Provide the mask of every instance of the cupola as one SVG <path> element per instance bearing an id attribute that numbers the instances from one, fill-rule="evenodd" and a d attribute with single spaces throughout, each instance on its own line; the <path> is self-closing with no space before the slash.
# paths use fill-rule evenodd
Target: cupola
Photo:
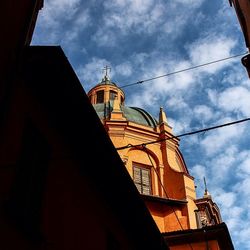
<path id="1" fill-rule="evenodd" d="M 92 104 L 92 105 L 109 103 L 110 102 L 114 102 L 115 98 L 116 99 L 117 105 L 122 105 L 124 104 L 125 96 L 123 91 L 113 82 L 110 79 L 108 72 L 111 68 L 107 66 L 103 69 L 105 73 L 100 83 L 99 83 L 88 92 L 88 96 Z"/>

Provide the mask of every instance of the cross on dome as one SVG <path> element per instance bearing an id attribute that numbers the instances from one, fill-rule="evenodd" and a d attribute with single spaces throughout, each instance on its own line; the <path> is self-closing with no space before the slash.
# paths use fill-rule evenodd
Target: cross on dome
<path id="1" fill-rule="evenodd" d="M 106 65 L 102 70 L 103 71 L 105 75 L 103 76 L 103 80 L 106 81 L 106 80 L 110 80 L 108 73 L 108 71 L 111 72 L 111 67 L 110 67 Z"/>

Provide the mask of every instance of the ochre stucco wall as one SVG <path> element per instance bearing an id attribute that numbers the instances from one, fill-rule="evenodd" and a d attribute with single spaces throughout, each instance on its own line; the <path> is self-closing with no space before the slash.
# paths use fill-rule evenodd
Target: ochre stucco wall
<path id="1" fill-rule="evenodd" d="M 158 197 L 182 200 L 186 200 L 186 203 L 173 206 L 165 203 L 160 205 L 154 202 L 148 201 L 146 203 L 150 212 L 161 232 L 166 232 L 184 229 L 196 228 L 196 220 L 194 211 L 196 208 L 194 201 L 196 197 L 194 179 L 189 175 L 183 158 L 179 150 L 179 142 L 177 138 L 170 139 L 173 135 L 171 127 L 166 122 L 166 117 L 161 108 L 159 119 L 163 122 L 155 128 L 137 123 L 127 120 L 121 109 L 119 110 L 120 103 L 116 103 L 115 111 L 111 112 L 110 116 L 102 121 L 107 132 L 116 148 L 122 147 L 128 145 L 133 145 L 118 151 L 118 152 L 132 179 L 133 177 L 133 163 L 143 166 L 150 169 L 151 179 L 151 185 L 152 195 Z M 108 102 L 109 91 L 115 90 L 116 86 L 108 85 L 98 85 L 89 92 L 89 97 L 91 94 L 91 102 L 95 105 L 95 100 L 94 96 L 97 90 L 105 90 L 105 102 Z M 146 145 L 146 147 L 141 146 L 133 147 L 133 146 L 153 141 L 169 138 L 165 141 Z M 118 97 L 117 102 L 119 102 L 120 96 L 124 93 L 117 88 Z"/>

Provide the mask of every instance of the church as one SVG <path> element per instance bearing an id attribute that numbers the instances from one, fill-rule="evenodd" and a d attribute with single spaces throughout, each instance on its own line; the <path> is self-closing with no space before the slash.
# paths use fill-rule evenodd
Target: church
<path id="1" fill-rule="evenodd" d="M 219 209 L 206 188 L 202 198 L 197 198 L 195 188 L 194 177 L 190 175 L 181 151 L 179 149 L 179 138 L 174 136 L 172 128 L 168 123 L 167 116 L 162 107 L 159 108 L 159 115 L 158 119 L 154 118 L 150 113 L 143 109 L 138 107 L 129 107 L 125 105 L 125 93 L 116 83 L 112 82 L 108 74 L 108 69 L 107 65 L 104 69 L 105 73 L 101 81 L 88 92 L 88 97 L 104 126 L 127 170 L 133 180 L 135 185 L 160 231 L 167 238 L 174 238 L 174 232 L 189 232 L 201 231 L 205 232 L 207 228 L 212 229 L 223 225 Z M 192 242 L 191 249 L 233 249 L 229 247 L 221 246 L 218 237 L 218 241 L 207 235 L 207 239 L 203 243 L 204 237 L 196 238 L 197 242 L 193 242 L 191 238 L 182 244 L 179 234 L 179 243 L 173 241 L 173 245 L 171 249 L 190 249 L 188 242 Z"/>
<path id="2" fill-rule="evenodd" d="M 125 106 L 125 93 L 109 78 L 107 68 L 102 80 L 86 94 L 72 67 L 60 46 L 29 46 L 38 14 L 43 5 L 43 0 L 27 0 L 21 1 L 9 0 L 2 3 L 0 25 L 3 31 L 9 32 L 1 42 L 0 93 L 0 135 L 0 250 L 49 250 L 80 250 L 84 249 L 97 250 L 125 250 L 129 249 L 176 250 L 186 249 L 201 250 L 230 250 L 234 249 L 226 224 L 222 222 L 219 209 L 206 189 L 203 197 L 197 200 L 194 179 L 189 173 L 183 157 L 179 149 L 179 139 L 175 137 L 168 123 L 165 111 L 160 107 L 158 120 L 141 108 Z"/>

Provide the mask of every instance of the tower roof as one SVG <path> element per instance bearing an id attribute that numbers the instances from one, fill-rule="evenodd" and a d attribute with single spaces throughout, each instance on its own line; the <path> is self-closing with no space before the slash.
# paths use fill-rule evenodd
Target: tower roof
<path id="1" fill-rule="evenodd" d="M 124 94 L 123 90 L 118 87 L 115 83 L 111 81 L 109 76 L 108 71 L 110 72 L 111 68 L 106 65 L 103 70 L 104 74 L 102 79 L 100 83 L 99 83 L 88 92 L 88 96 L 90 97 L 92 104 L 98 115 L 100 119 L 105 119 L 110 117 L 111 112 L 115 109 L 114 104 L 115 99 L 118 101 L 117 108 L 121 112 L 123 113 L 123 117 L 127 120 L 138 124 L 147 126 L 155 128 L 158 124 L 158 121 L 149 113 L 143 109 L 136 107 L 128 107 L 124 105 L 125 94 Z M 98 96 L 96 95 L 102 91 L 101 95 L 104 97 L 98 99 L 98 101 L 96 97 L 91 98 L 91 96 Z"/>

